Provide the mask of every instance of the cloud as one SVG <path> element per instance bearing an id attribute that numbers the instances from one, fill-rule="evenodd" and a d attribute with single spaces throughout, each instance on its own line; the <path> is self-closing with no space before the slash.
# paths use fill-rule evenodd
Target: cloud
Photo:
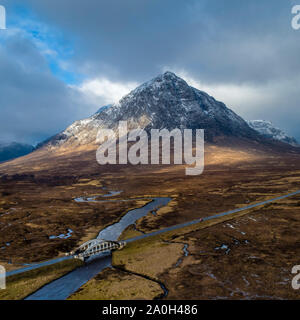
<path id="1" fill-rule="evenodd" d="M 49 69 L 47 62 L 34 43 L 25 37 L 23 33 L 19 32 L 6 39 L 5 43 L 0 45 L 0 115 L 0 136 L 3 141 L 14 141 L 35 143 L 52 135 L 63 129 L 74 120 L 85 115 L 92 110 L 87 111 L 82 108 L 88 105 L 88 100 L 77 91 L 71 88 L 52 74 Z"/>
<path id="2" fill-rule="evenodd" d="M 137 87 L 139 83 L 133 82 L 124 83 L 120 82 L 113 82 L 108 79 L 104 78 L 96 78 L 94 79 L 86 80 L 81 84 L 77 87 L 74 87 L 88 97 L 95 102 L 99 103 L 99 101 L 102 101 L 102 104 L 109 104 L 114 102 L 118 102 L 121 98 Z"/>
<path id="3" fill-rule="evenodd" d="M 2 101 L 9 107 L 0 107 L 1 118 L 7 117 L 7 123 L 19 117 L 25 121 L 17 128 L 25 128 L 16 137 L 41 137 L 57 132 L 75 119 L 88 116 L 101 106 L 115 101 L 137 84 L 148 80 L 162 72 L 167 65 L 170 71 L 184 71 L 189 80 L 197 82 L 198 87 L 219 99 L 245 118 L 267 118 L 300 139 L 300 130 L 298 125 L 300 97 L 298 93 L 300 62 L 300 33 L 291 28 L 291 7 L 298 1 L 270 0 L 241 1 L 237 0 L 187 0 L 183 1 L 165 0 L 142 1 L 138 0 L 63 0 L 22 0 L 22 11 L 18 0 L 1 0 L 7 8 L 8 25 L 7 38 L 15 36 L 15 44 L 0 44 L 3 56 L 0 89 L 4 88 L 3 77 L 11 80 L 10 89 L 6 88 Z M 16 43 L 20 28 L 27 31 L 27 41 Z M 13 126 L 0 130 L 0 134 L 18 132 Z M 51 108 L 53 119 L 49 123 L 45 120 Z M 29 113 L 23 114 L 25 104 Z"/>
<path id="4" fill-rule="evenodd" d="M 51 48 L 51 43 L 42 40 L 44 33 L 39 30 L 39 35 L 34 37 L 25 29 L 13 28 L 0 37 L 0 123 L 0 139 L 7 142 L 14 141 L 30 143 L 37 143 L 63 130 L 74 121 L 91 115 L 103 105 L 117 101 L 124 95 L 136 87 L 137 83 L 130 82 L 126 83 L 110 81 L 104 77 L 84 80 L 80 84 L 65 83 L 68 74 L 62 76 L 63 71 L 70 72 L 70 63 L 60 60 L 59 47 L 56 51 Z M 53 66 L 53 58 L 56 64 Z M 40 29 L 38 25 L 35 30 Z"/>
<path id="5" fill-rule="evenodd" d="M 193 0 L 179 1 L 167 0 L 163 1 L 117 0 L 108 1 L 90 0 L 86 1 L 76 0 L 27 0 L 43 19 L 57 26 L 69 34 L 76 35 L 74 61 L 74 66 L 92 78 L 105 75 L 114 80 L 139 81 L 147 80 L 161 71 L 162 66 L 166 65 L 183 68 L 194 76 L 200 75 L 213 82 L 267 82 L 275 77 L 282 78 L 295 75 L 300 66 L 298 55 L 300 44 L 298 35 L 291 27 L 291 2 L 278 0 L 271 3 L 266 0 L 258 0 L 243 2 L 236 0 L 207 0 L 197 1 Z"/>

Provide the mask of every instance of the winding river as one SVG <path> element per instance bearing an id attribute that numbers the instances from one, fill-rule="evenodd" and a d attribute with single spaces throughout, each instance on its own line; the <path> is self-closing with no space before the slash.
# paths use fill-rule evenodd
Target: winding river
<path id="1" fill-rule="evenodd" d="M 83 285 L 106 268 L 111 267 L 111 254 L 106 255 L 99 255 L 83 266 L 48 284 L 26 298 L 25 300 L 66 300 L 71 294 L 75 292 Z M 153 212 L 166 205 L 171 201 L 172 198 L 160 197 L 149 199 L 149 200 L 153 200 L 141 208 L 131 210 L 116 223 L 109 226 L 101 231 L 98 236 L 99 239 L 112 240 L 117 240 L 124 230 L 130 225 L 134 224 L 139 219 L 145 216 L 150 212 Z M 88 199 L 83 200 L 74 199 L 78 202 L 88 202 Z M 91 202 L 103 202 L 100 200 L 98 201 L 91 197 Z M 110 200 L 114 202 L 119 200 Z M 66 257 L 65 259 L 70 258 L 71 257 Z M 129 199 L 130 202 L 133 199 Z M 30 270 L 29 266 L 28 270 Z"/>

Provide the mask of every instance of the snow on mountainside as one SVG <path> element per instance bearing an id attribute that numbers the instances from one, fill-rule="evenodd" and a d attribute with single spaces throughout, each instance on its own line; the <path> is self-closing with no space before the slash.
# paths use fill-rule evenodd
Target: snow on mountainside
<path id="1" fill-rule="evenodd" d="M 161 129 L 165 128 L 170 130 L 176 128 L 205 129 L 206 140 L 213 141 L 215 137 L 222 136 L 228 136 L 248 138 L 254 140 L 260 140 L 261 136 L 254 130 L 240 117 L 231 110 L 226 107 L 224 103 L 217 101 L 212 97 L 205 93 L 188 85 L 184 80 L 176 76 L 174 73 L 167 72 L 140 86 L 121 99 L 118 103 L 100 108 L 98 112 L 88 119 L 77 121 L 70 126 L 66 130 L 45 142 L 41 146 L 47 145 L 50 146 L 77 146 L 95 143 L 98 130 L 101 128 L 109 128 L 116 129 L 118 125 L 119 121 L 128 121 L 129 129 L 140 127 L 147 130 L 154 129 Z"/>
<path id="2" fill-rule="evenodd" d="M 252 121 L 247 121 L 250 127 L 257 131 L 265 137 L 284 142 L 296 147 L 300 147 L 300 146 L 295 138 L 289 136 L 282 130 L 274 126 L 272 122 L 263 120 L 250 120 Z"/>

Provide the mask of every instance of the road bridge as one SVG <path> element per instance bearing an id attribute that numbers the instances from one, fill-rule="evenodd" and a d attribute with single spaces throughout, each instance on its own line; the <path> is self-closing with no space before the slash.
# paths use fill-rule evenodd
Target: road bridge
<path id="1" fill-rule="evenodd" d="M 93 256 L 103 253 L 109 252 L 115 250 L 121 250 L 126 244 L 126 242 L 122 241 L 110 241 L 102 239 L 94 239 L 88 241 L 83 244 L 77 249 L 76 250 L 69 253 L 66 255 L 72 256 L 76 259 L 80 259 L 80 260 L 84 261 Z"/>

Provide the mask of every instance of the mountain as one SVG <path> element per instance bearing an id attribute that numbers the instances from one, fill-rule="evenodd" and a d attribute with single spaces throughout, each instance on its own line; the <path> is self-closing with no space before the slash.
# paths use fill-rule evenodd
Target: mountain
<path id="1" fill-rule="evenodd" d="M 221 136 L 247 138 L 253 140 L 261 140 L 261 135 L 250 127 L 244 120 L 230 109 L 226 107 L 224 103 L 217 101 L 206 93 L 190 86 L 182 79 L 170 72 L 167 72 L 138 87 L 123 98 L 117 103 L 103 107 L 95 114 L 89 118 L 77 121 L 64 131 L 44 142 L 39 147 L 45 146 L 52 147 L 62 146 L 67 147 L 70 145 L 77 146 L 95 143 L 97 133 L 100 128 L 109 128 L 116 129 L 119 121 L 123 121 L 127 120 L 129 129 L 140 127 L 147 130 L 154 129 L 161 129 L 165 128 L 170 130 L 176 128 L 205 129 L 206 141 L 212 141 Z"/>
<path id="2" fill-rule="evenodd" d="M 19 143 L 14 142 L 12 143 L 0 143 L 0 162 L 8 161 L 9 160 L 26 155 L 33 151 L 34 147 L 30 145 Z"/>
<path id="3" fill-rule="evenodd" d="M 267 138 L 269 138 L 289 144 L 295 147 L 300 147 L 300 146 L 295 138 L 289 136 L 282 130 L 274 126 L 272 122 L 263 120 L 250 120 L 252 121 L 247 121 L 247 122 L 251 128 L 252 128 L 258 132 L 262 135 Z"/>

